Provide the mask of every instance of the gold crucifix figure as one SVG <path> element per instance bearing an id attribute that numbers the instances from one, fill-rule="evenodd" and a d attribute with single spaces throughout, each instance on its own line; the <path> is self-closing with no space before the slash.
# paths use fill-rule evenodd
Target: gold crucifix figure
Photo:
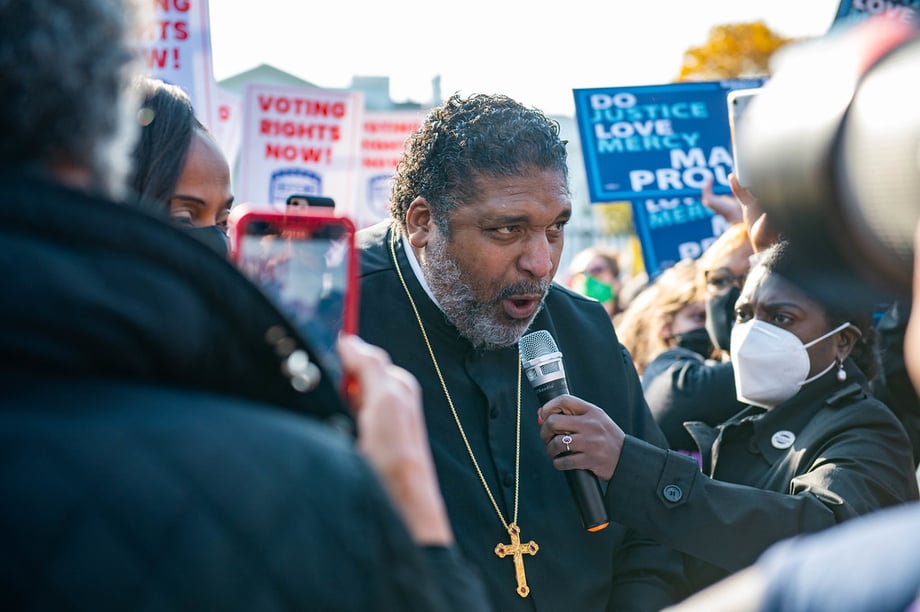
<path id="1" fill-rule="evenodd" d="M 519 534 L 519 528 L 514 522 L 507 526 L 511 539 L 511 544 L 505 544 L 499 543 L 495 549 L 495 553 L 498 557 L 503 558 L 508 555 L 513 555 L 513 559 L 517 583 L 517 593 L 522 597 L 527 597 L 530 591 L 526 581 L 522 554 L 535 555 L 540 547 L 532 540 L 526 544 L 521 544 Z"/>

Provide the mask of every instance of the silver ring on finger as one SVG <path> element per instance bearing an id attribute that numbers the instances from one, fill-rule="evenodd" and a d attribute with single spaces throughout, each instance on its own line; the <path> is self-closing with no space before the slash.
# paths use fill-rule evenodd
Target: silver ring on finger
<path id="1" fill-rule="evenodd" d="M 571 452 L 570 444 L 572 443 L 573 439 L 571 435 L 570 434 L 566 434 L 562 436 L 561 441 L 565 446 L 566 450 L 566 452 Z"/>

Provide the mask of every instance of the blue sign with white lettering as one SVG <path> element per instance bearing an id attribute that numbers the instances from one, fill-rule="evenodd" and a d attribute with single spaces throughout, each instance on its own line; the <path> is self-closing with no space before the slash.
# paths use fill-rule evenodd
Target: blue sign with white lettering
<path id="1" fill-rule="evenodd" d="M 920 12 L 920 0 L 842 0 L 839 6 L 833 24 L 843 21 L 849 23 L 855 20 L 890 11 L 899 12 L 909 10 L 915 13 Z"/>
<path id="2" fill-rule="evenodd" d="M 728 223 L 703 205 L 697 197 L 686 196 L 670 198 L 649 198 L 642 200 L 631 200 L 635 230 L 641 246 L 644 267 L 651 280 L 663 271 L 681 259 L 696 258 L 728 227 Z"/>
<path id="3" fill-rule="evenodd" d="M 574 90 L 577 122 L 585 163 L 591 202 L 598 203 L 627 200 L 631 202 L 636 229 L 642 248 L 645 267 L 651 279 L 681 258 L 696 258 L 725 228 L 725 220 L 716 216 L 700 202 L 701 189 L 707 180 L 712 179 L 715 192 L 729 193 L 727 176 L 733 168 L 727 101 L 729 90 L 761 87 L 764 79 L 750 79 Z"/>

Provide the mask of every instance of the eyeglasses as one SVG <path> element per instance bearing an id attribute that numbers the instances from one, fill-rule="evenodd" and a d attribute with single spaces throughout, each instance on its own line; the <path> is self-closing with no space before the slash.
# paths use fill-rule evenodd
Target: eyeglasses
<path id="1" fill-rule="evenodd" d="M 601 265 L 595 266 L 589 267 L 583 270 L 582 273 L 597 277 L 610 270 L 608 267 Z"/>
<path id="2" fill-rule="evenodd" d="M 708 291 L 715 293 L 722 293 L 727 292 L 732 285 L 741 289 L 746 279 L 747 272 L 737 275 L 732 274 L 726 267 L 714 270 L 707 270 L 704 275 Z"/>

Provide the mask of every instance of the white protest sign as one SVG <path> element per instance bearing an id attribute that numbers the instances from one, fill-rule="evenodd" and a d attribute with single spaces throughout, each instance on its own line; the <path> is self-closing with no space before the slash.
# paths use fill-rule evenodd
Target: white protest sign
<path id="1" fill-rule="evenodd" d="M 235 167 L 240 150 L 242 126 L 242 97 L 215 84 L 213 92 L 215 104 L 215 110 L 213 122 L 211 129 L 217 141 L 227 158 L 231 169 Z"/>
<path id="2" fill-rule="evenodd" d="M 288 196 L 296 194 L 325 196 L 335 199 L 337 211 L 352 216 L 355 207 L 357 176 L 364 96 L 361 92 L 316 89 L 250 83 L 245 90 L 243 104 L 243 130 L 239 174 L 239 201 L 257 204 L 283 205 Z"/>
<path id="3" fill-rule="evenodd" d="M 212 90 L 213 81 L 208 0 L 152 0 L 154 9 L 152 19 L 145 36 L 146 43 L 142 51 L 148 73 L 152 76 L 182 88 L 190 97 L 198 118 L 209 127 L 214 126 Z"/>
<path id="4" fill-rule="evenodd" d="M 356 208 L 353 214 L 353 220 L 359 229 L 389 218 L 389 198 L 396 167 L 402 156 L 405 142 L 409 135 L 421 125 L 426 111 L 365 111 L 361 144 L 361 163 L 358 183 L 361 191 Z"/>

